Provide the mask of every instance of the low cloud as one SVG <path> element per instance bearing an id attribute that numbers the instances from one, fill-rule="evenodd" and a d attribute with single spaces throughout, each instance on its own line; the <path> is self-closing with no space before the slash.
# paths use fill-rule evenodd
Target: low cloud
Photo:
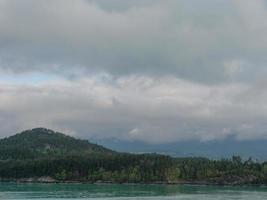
<path id="1" fill-rule="evenodd" d="M 74 81 L 66 80 L 56 80 L 34 86 L 30 85 L 20 85 L 0 84 L 0 110 L 1 116 L 0 123 L 3 130 L 10 131 L 1 134 L 7 135 L 21 130 L 39 126 L 43 126 L 64 131 L 85 138 L 96 137 L 100 138 L 111 137 L 123 138 L 130 140 L 142 140 L 147 142 L 158 143 L 168 142 L 176 140 L 187 140 L 191 139 L 203 141 L 221 139 L 235 134 L 238 139 L 255 139 L 267 137 L 267 132 L 262 131 L 265 126 L 265 122 L 267 118 L 267 108 L 265 104 L 267 97 L 267 92 L 259 96 L 246 97 L 259 86 L 252 86 L 241 84 L 232 84 L 212 85 L 198 84 L 168 76 L 159 78 L 144 76 L 125 76 L 118 78 L 105 78 L 101 75 L 96 75 L 89 78 L 78 79 Z M 9 126 L 11 121 L 14 126 Z"/>

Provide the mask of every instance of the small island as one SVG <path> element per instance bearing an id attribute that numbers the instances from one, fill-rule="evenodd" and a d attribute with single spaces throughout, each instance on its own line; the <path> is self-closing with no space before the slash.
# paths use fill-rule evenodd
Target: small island
<path id="1" fill-rule="evenodd" d="M 31 130 L 27 130 L 13 136 L 6 138 L 0 140 L 0 181 L 32 182 L 53 183 L 71 183 L 75 182 L 88 183 L 126 183 L 157 184 L 189 184 L 222 185 L 267 185 L 267 162 L 256 162 L 251 159 L 244 161 L 238 156 L 233 156 L 232 159 L 212 160 L 205 158 L 174 158 L 169 156 L 156 154 L 141 154 L 119 153 L 106 148 L 99 145 L 93 144 L 86 140 L 76 139 L 70 136 L 44 128 L 36 128 Z"/>

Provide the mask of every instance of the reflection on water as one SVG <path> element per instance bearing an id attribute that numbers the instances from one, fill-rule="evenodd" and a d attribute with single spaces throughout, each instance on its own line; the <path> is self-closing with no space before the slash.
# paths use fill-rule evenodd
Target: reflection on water
<path id="1" fill-rule="evenodd" d="M 30 199 L 43 199 L 41 200 L 50 199 L 89 199 L 91 198 L 97 200 L 110 199 L 129 200 L 133 200 L 137 199 L 140 200 L 144 199 L 149 200 L 155 199 L 172 200 L 176 199 L 193 200 L 206 200 L 213 199 L 220 200 L 231 199 L 240 200 L 238 199 L 247 200 L 260 200 L 267 199 L 267 187 L 227 187 L 205 186 L 198 186 L 166 185 L 101 185 L 79 184 L 26 184 L 4 183 L 0 183 L 0 199 L 11 199 L 15 200 Z"/>

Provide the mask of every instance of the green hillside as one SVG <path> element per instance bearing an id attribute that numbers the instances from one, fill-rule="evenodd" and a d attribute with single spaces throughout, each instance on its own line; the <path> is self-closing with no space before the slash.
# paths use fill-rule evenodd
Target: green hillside
<path id="1" fill-rule="evenodd" d="M 0 140 L 0 181 L 31 181 L 69 182 L 73 181 L 78 182 L 88 182 L 93 183 L 97 182 L 120 183 L 180 183 L 203 184 L 237 185 L 252 184 L 267 184 L 267 162 L 262 163 L 254 161 L 253 159 L 243 160 L 238 156 L 233 156 L 232 159 L 212 160 L 204 158 L 173 158 L 169 156 L 154 154 L 140 154 L 118 153 L 87 141 L 78 139 L 50 130 L 43 128 L 35 128 L 37 129 L 28 130 L 10 137 Z"/>
<path id="2" fill-rule="evenodd" d="M 70 136 L 44 128 L 36 128 L 31 130 L 27 130 L 10 137 L 6 138 L 0 140 L 0 160 L 13 159 L 28 159 L 49 157 L 70 155 L 81 154 L 104 153 L 111 153 L 112 151 L 107 149 L 103 147 L 89 142 L 85 140 L 76 139 Z"/>

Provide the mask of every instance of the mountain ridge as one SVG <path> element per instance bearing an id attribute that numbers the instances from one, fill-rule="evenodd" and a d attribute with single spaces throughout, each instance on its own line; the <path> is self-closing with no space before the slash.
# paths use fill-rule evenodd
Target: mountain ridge
<path id="1" fill-rule="evenodd" d="M 86 154 L 95 153 L 111 153 L 112 151 L 102 146 L 95 144 L 91 143 L 87 140 L 77 139 L 68 135 L 48 129 L 44 128 L 33 128 L 35 129 L 26 130 L 9 137 L 4 138 L 0 140 L 0 159 L 4 160 L 7 159 L 25 159 L 40 158 L 48 156 L 63 156 L 66 154 L 71 154 L 88 153 Z"/>

